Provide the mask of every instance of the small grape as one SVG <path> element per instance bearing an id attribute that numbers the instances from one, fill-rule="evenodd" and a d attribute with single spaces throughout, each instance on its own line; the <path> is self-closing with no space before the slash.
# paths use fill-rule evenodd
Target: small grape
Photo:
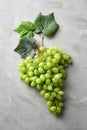
<path id="1" fill-rule="evenodd" d="M 52 91 L 52 86 L 50 84 L 48 87 L 49 92 L 50 91 Z"/>
<path id="2" fill-rule="evenodd" d="M 52 105 L 52 101 L 48 101 L 47 104 L 48 107 L 51 107 Z"/>
<path id="3" fill-rule="evenodd" d="M 43 86 L 44 91 L 45 90 L 49 89 L 48 88 L 48 87 L 45 83 Z"/>
<path id="4" fill-rule="evenodd" d="M 46 77 L 45 79 L 45 75 L 41 74 L 40 77 L 41 80 L 44 81 L 45 81 Z"/>
<path id="5" fill-rule="evenodd" d="M 56 98 L 60 101 L 62 101 L 62 97 L 59 95 L 57 95 Z"/>
<path id="6" fill-rule="evenodd" d="M 32 65 L 29 69 L 29 71 L 33 71 L 34 69 L 34 67 Z"/>
<path id="7" fill-rule="evenodd" d="M 21 70 L 22 73 L 26 73 L 27 71 L 26 67 L 22 67 Z"/>
<path id="8" fill-rule="evenodd" d="M 41 90 L 41 85 L 38 84 L 37 87 L 38 90 Z"/>
<path id="9" fill-rule="evenodd" d="M 27 76 L 25 79 L 25 83 L 28 84 L 29 84 L 30 80 Z"/>
<path id="10" fill-rule="evenodd" d="M 64 94 L 64 92 L 63 91 L 59 91 L 58 93 L 60 96 Z"/>
<path id="11" fill-rule="evenodd" d="M 37 86 L 36 85 L 36 84 L 33 80 L 31 83 L 32 88 L 33 87 Z"/>
<path id="12" fill-rule="evenodd" d="M 30 62 L 32 59 L 32 57 L 27 57 L 26 60 L 28 62 Z"/>
<path id="13" fill-rule="evenodd" d="M 39 77 L 36 81 L 37 84 L 41 84 L 41 82 L 42 82 L 40 78 Z"/>
<path id="14" fill-rule="evenodd" d="M 56 93 L 54 92 L 51 93 L 52 97 L 56 97 Z"/>
<path id="15" fill-rule="evenodd" d="M 53 67 L 52 70 L 54 73 L 58 73 L 58 68 L 57 67 Z"/>
<path id="16" fill-rule="evenodd" d="M 56 93 L 58 93 L 60 90 L 60 88 L 55 88 L 54 91 Z"/>
<path id="17" fill-rule="evenodd" d="M 32 65 L 31 64 L 31 63 L 28 63 L 26 67 L 27 67 L 28 70 Z"/>
<path id="18" fill-rule="evenodd" d="M 45 74 L 46 79 L 52 78 L 50 77 L 52 76 L 48 73 Z"/>
<path id="19" fill-rule="evenodd" d="M 28 74 L 31 78 L 33 76 L 33 72 L 28 72 Z"/>
<path id="20" fill-rule="evenodd" d="M 40 67 L 41 68 L 38 68 L 39 73 L 44 73 L 44 69 Z"/>
<path id="21" fill-rule="evenodd" d="M 51 62 L 47 62 L 46 64 L 48 68 L 51 68 L 52 64 Z"/>
<path id="22" fill-rule="evenodd" d="M 49 85 L 51 81 L 50 79 L 46 79 L 46 81 L 45 81 L 47 85 Z"/>
<path id="23" fill-rule="evenodd" d="M 36 68 L 34 71 L 34 75 L 38 75 L 39 73 L 39 72 Z"/>
<path id="24" fill-rule="evenodd" d="M 44 96 L 46 92 L 45 90 L 42 90 L 40 93 L 41 96 Z"/>
<path id="25" fill-rule="evenodd" d="M 56 106 L 52 106 L 50 109 L 51 111 L 55 111 L 56 110 Z"/>
<path id="26" fill-rule="evenodd" d="M 50 97 L 50 93 L 48 92 L 49 93 L 45 93 L 44 98 L 47 99 Z"/>
<path id="27" fill-rule="evenodd" d="M 40 62 L 39 65 L 39 67 L 43 68 L 45 64 L 44 62 Z"/>
<path id="28" fill-rule="evenodd" d="M 64 105 L 61 101 L 59 104 L 59 107 L 63 107 Z"/>
<path id="29" fill-rule="evenodd" d="M 57 113 L 60 113 L 61 111 L 61 107 L 57 107 Z"/>

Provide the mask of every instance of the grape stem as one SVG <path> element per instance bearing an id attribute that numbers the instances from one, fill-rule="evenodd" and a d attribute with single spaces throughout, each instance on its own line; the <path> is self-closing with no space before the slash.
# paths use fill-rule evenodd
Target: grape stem
<path id="1" fill-rule="evenodd" d="M 42 40 L 41 44 L 42 42 L 41 46 L 44 46 L 44 36 L 41 32 L 41 36 L 40 34 Z"/>

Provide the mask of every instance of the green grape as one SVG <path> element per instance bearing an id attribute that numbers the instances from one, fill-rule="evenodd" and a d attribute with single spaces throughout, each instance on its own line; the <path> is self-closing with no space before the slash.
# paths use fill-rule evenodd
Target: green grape
<path id="1" fill-rule="evenodd" d="M 44 69 L 40 67 L 41 68 L 38 68 L 39 73 L 44 73 Z"/>
<path id="2" fill-rule="evenodd" d="M 45 63 L 44 62 L 40 62 L 39 65 L 39 67 L 44 68 Z"/>
<path id="3" fill-rule="evenodd" d="M 19 68 L 21 68 L 25 66 L 25 65 L 24 61 L 21 61 L 19 65 Z"/>
<path id="4" fill-rule="evenodd" d="M 48 87 L 45 83 L 43 86 L 44 91 L 45 90 L 49 89 L 48 88 Z"/>
<path id="5" fill-rule="evenodd" d="M 64 67 L 67 68 L 68 66 L 68 64 L 66 63 L 64 63 Z"/>
<path id="6" fill-rule="evenodd" d="M 60 74 L 57 74 L 53 77 L 57 80 L 59 80 L 61 78 L 61 74 L 59 73 Z"/>
<path id="7" fill-rule="evenodd" d="M 53 79 L 52 77 L 52 81 L 55 85 L 57 83 L 57 79 L 54 77 Z"/>
<path id="8" fill-rule="evenodd" d="M 22 67 L 21 70 L 22 73 L 26 73 L 27 71 L 26 67 Z"/>
<path id="9" fill-rule="evenodd" d="M 56 98 L 60 101 L 62 101 L 62 97 L 60 95 L 56 95 Z"/>
<path id="10" fill-rule="evenodd" d="M 61 113 L 61 107 L 57 107 L 57 113 Z"/>
<path id="11" fill-rule="evenodd" d="M 34 71 L 34 75 L 39 75 L 39 72 L 36 68 Z"/>
<path id="12" fill-rule="evenodd" d="M 33 72 L 28 72 L 28 75 L 31 77 L 33 77 Z"/>
<path id="13" fill-rule="evenodd" d="M 25 79 L 25 83 L 28 84 L 29 84 L 30 80 L 27 76 Z"/>
<path id="14" fill-rule="evenodd" d="M 54 92 L 51 93 L 52 97 L 56 97 L 56 93 Z"/>
<path id="15" fill-rule="evenodd" d="M 55 59 L 52 59 L 52 62 L 55 64 L 59 62 Z"/>
<path id="16" fill-rule="evenodd" d="M 37 76 L 33 76 L 32 79 L 32 81 L 36 82 L 36 81 L 38 77 Z"/>
<path id="17" fill-rule="evenodd" d="M 26 67 L 28 68 L 26 69 L 28 69 L 33 65 L 30 63 L 28 63 Z"/>
<path id="18" fill-rule="evenodd" d="M 50 107 L 52 106 L 52 101 L 47 101 L 47 106 Z"/>
<path id="19" fill-rule="evenodd" d="M 56 93 L 58 93 L 60 90 L 60 88 L 55 88 L 54 91 Z"/>
<path id="20" fill-rule="evenodd" d="M 52 106 L 50 109 L 51 111 L 55 111 L 56 110 L 56 106 Z"/>
<path id="21" fill-rule="evenodd" d="M 53 50 L 52 53 L 54 56 L 56 54 L 56 50 Z"/>
<path id="22" fill-rule="evenodd" d="M 30 62 L 32 59 L 32 57 L 27 57 L 26 60 L 28 62 Z"/>
<path id="23" fill-rule="evenodd" d="M 65 54 L 63 56 L 64 60 L 67 60 L 71 57 L 69 55 Z"/>
<path id="24" fill-rule="evenodd" d="M 52 86 L 50 84 L 48 87 L 49 92 L 50 91 L 52 91 Z"/>
<path id="25" fill-rule="evenodd" d="M 46 79 L 45 83 L 48 85 L 50 84 L 51 80 L 50 79 Z"/>
<path id="26" fill-rule="evenodd" d="M 45 51 L 47 49 L 44 47 L 40 47 L 39 50 L 41 51 Z"/>
<path id="27" fill-rule="evenodd" d="M 58 86 L 61 86 L 62 82 L 62 79 L 58 79 Z"/>
<path id="28" fill-rule="evenodd" d="M 45 58 L 49 57 L 48 56 L 48 55 L 45 51 L 43 54 L 44 59 Z"/>
<path id="29" fill-rule="evenodd" d="M 44 67 L 45 70 L 48 70 L 48 66 L 46 64 Z"/>
<path id="30" fill-rule="evenodd" d="M 49 98 L 49 101 L 53 101 L 54 99 L 55 98 L 51 95 Z"/>
<path id="31" fill-rule="evenodd" d="M 29 71 L 33 71 L 34 69 L 34 67 L 32 65 L 29 69 Z"/>
<path id="32" fill-rule="evenodd" d="M 40 77 L 41 80 L 44 81 L 45 81 L 46 77 L 45 79 L 45 75 L 41 74 Z"/>
<path id="33" fill-rule="evenodd" d="M 51 55 L 52 54 L 50 50 L 48 48 L 47 53 L 49 55 Z"/>
<path id="34" fill-rule="evenodd" d="M 64 92 L 63 91 L 59 91 L 58 93 L 60 96 L 64 94 Z"/>
<path id="35" fill-rule="evenodd" d="M 41 90 L 40 95 L 43 96 L 45 95 L 46 91 L 45 90 Z"/>
<path id="36" fill-rule="evenodd" d="M 48 62 L 52 62 L 52 58 L 53 57 L 49 56 L 46 61 Z"/>
<path id="37" fill-rule="evenodd" d="M 54 73 L 58 73 L 58 68 L 54 67 L 53 66 L 52 70 Z"/>
<path id="38" fill-rule="evenodd" d="M 36 84 L 33 80 L 31 83 L 32 88 L 33 87 L 37 86 L 36 85 Z"/>
<path id="39" fill-rule="evenodd" d="M 44 98 L 47 99 L 50 97 L 50 93 L 49 92 L 44 94 Z"/>
<path id="40" fill-rule="evenodd" d="M 49 69 L 46 71 L 48 72 L 46 73 L 51 75 L 52 73 L 53 72 Z"/>
<path id="41" fill-rule="evenodd" d="M 40 87 L 42 86 L 38 84 L 37 87 L 38 90 L 41 90 L 42 87 Z"/>
<path id="42" fill-rule="evenodd" d="M 59 107 L 63 107 L 65 105 L 61 102 L 57 105 L 59 105 Z"/>
<path id="43" fill-rule="evenodd" d="M 45 74 L 46 79 L 52 78 L 50 77 L 52 76 L 48 73 Z"/>
<path id="44" fill-rule="evenodd" d="M 27 74 L 22 74 L 22 78 L 24 81 L 26 77 L 27 79 Z"/>
<path id="45" fill-rule="evenodd" d="M 41 82 L 42 82 L 40 78 L 37 78 L 36 82 L 37 84 L 41 84 Z"/>
<path id="46" fill-rule="evenodd" d="M 20 74 L 19 77 L 22 81 L 23 79 L 23 75 L 25 74 Z"/>
<path id="47" fill-rule="evenodd" d="M 59 60 L 60 60 L 61 57 L 59 53 L 57 53 L 54 55 L 54 59 Z"/>
<path id="48" fill-rule="evenodd" d="M 67 62 L 68 64 L 72 64 L 72 60 L 70 59 L 68 59 Z"/>
<path id="49" fill-rule="evenodd" d="M 46 64 L 48 68 L 51 68 L 52 67 L 52 63 L 51 62 L 47 62 Z"/>

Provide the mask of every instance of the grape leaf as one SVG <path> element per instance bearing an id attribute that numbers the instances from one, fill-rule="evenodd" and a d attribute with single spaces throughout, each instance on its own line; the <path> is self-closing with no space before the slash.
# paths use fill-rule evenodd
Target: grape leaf
<path id="1" fill-rule="evenodd" d="M 35 23 L 36 27 L 35 32 L 38 33 L 43 33 L 45 36 L 50 37 L 54 36 L 54 35 L 57 31 L 59 27 L 59 26 L 56 22 L 54 17 L 54 13 L 52 13 L 48 15 L 42 15 L 42 13 L 40 13 L 37 17 L 34 23 Z"/>
<path id="2" fill-rule="evenodd" d="M 33 37 L 34 35 L 33 31 L 35 30 L 35 24 L 31 22 L 27 21 L 22 21 L 20 25 L 14 30 L 15 32 L 16 30 L 17 34 L 18 32 L 21 38 L 28 36 L 29 37 Z"/>
<path id="3" fill-rule="evenodd" d="M 27 37 L 20 39 L 18 46 L 13 50 L 21 55 L 21 58 L 25 59 L 27 56 L 34 56 L 35 54 L 35 50 L 37 47 L 35 39 Z"/>

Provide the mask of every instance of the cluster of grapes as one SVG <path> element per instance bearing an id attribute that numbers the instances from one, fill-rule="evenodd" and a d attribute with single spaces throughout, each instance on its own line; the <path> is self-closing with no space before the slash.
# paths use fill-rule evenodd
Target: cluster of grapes
<path id="1" fill-rule="evenodd" d="M 19 67 L 19 69 L 21 73 L 20 78 L 27 84 L 31 85 L 31 86 L 36 88 L 40 91 L 40 95 L 46 99 L 47 103 L 46 102 L 49 111 L 50 111 L 55 115 L 61 112 L 61 110 L 64 104 L 63 103 L 63 97 L 62 97 L 64 93 L 62 90 L 63 82 L 63 78 L 65 78 L 65 68 L 67 68 L 69 64 L 73 63 L 72 62 L 70 56 L 57 48 L 58 47 L 50 47 L 49 49 L 44 47 L 40 47 L 37 54 L 32 58 L 33 57 L 27 57 L 26 60 L 20 62 Z"/>

